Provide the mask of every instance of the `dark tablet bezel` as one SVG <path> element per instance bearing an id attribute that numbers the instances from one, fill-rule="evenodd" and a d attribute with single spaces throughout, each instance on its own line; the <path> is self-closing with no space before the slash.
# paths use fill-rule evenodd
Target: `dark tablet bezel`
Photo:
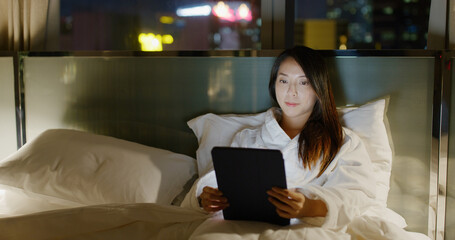
<path id="1" fill-rule="evenodd" d="M 284 164 L 282 154 L 279 150 L 267 149 L 245 148 L 221 147 L 214 147 L 212 150 L 212 156 L 218 187 L 228 199 L 230 206 L 223 210 L 224 219 L 229 220 L 237 220 L 260 221 L 284 226 L 289 224 L 291 220 L 280 217 L 276 212 L 276 209 L 268 200 L 269 195 L 265 192 L 273 187 L 287 188 Z"/>

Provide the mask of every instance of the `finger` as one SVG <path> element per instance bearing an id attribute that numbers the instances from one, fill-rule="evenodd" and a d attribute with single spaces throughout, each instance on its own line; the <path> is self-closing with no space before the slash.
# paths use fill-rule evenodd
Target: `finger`
<path id="1" fill-rule="evenodd" d="M 202 208 L 207 209 L 211 211 L 215 211 L 222 210 L 230 206 L 228 204 L 225 204 L 221 205 L 206 205 Z"/>
<path id="2" fill-rule="evenodd" d="M 217 206 L 227 206 L 230 204 L 227 202 L 211 201 L 210 199 L 206 199 L 201 202 L 205 203 L 206 205 Z"/>
<path id="3" fill-rule="evenodd" d="M 268 191 L 267 193 L 272 197 L 293 208 L 294 209 L 298 209 L 299 207 L 299 203 L 294 200 L 288 196 L 284 196 L 273 191 Z"/>
<path id="4" fill-rule="evenodd" d="M 215 189 L 207 186 L 205 187 L 204 187 L 202 192 L 200 196 L 202 198 L 218 198 L 223 197 L 223 196 L 222 192 L 217 189 Z"/>
<path id="5" fill-rule="evenodd" d="M 300 202 L 300 201 L 304 201 L 306 198 L 304 197 L 306 196 L 301 193 L 297 191 L 293 190 L 287 190 L 288 196 L 289 196 L 293 199 Z"/>
<path id="6" fill-rule="evenodd" d="M 223 194 L 220 190 L 206 186 L 206 187 L 203 188 L 203 192 L 209 193 L 215 195 L 220 196 L 224 195 Z"/>
<path id="7" fill-rule="evenodd" d="M 284 189 L 276 187 L 273 187 L 272 190 L 273 191 L 281 195 L 292 199 L 297 201 L 301 201 L 301 200 L 305 199 L 304 195 L 301 193 L 294 190 Z"/>
<path id="8" fill-rule="evenodd" d="M 201 194 L 201 199 L 205 199 L 213 202 L 226 203 L 228 202 L 227 198 L 225 197 L 215 195 L 206 193 L 205 194 Z"/>
<path id="9" fill-rule="evenodd" d="M 271 197 L 268 200 L 278 209 L 284 212 L 289 213 L 295 213 L 295 209 L 294 209 L 290 206 L 275 199 Z"/>
<path id="10" fill-rule="evenodd" d="M 207 212 L 214 212 L 218 211 L 218 208 L 217 207 L 209 206 L 204 206 L 203 209 Z"/>
<path id="11" fill-rule="evenodd" d="M 224 204 L 208 202 L 209 201 L 203 201 L 202 203 L 203 209 L 209 212 L 214 212 L 225 209 L 226 208 L 230 205 L 228 204 Z"/>
<path id="12" fill-rule="evenodd" d="M 224 201 L 220 201 L 217 199 L 205 198 L 201 198 L 201 204 L 217 206 L 220 205 L 228 205 L 230 204 L 226 201 L 228 200 Z"/>
<path id="13" fill-rule="evenodd" d="M 300 209 L 304 202 L 304 200 L 305 198 L 297 195 L 295 195 L 299 198 L 295 199 L 288 195 L 282 195 L 285 193 L 290 193 L 290 191 L 286 190 L 280 190 L 282 194 L 279 193 L 272 190 L 267 192 L 270 196 L 274 197 L 277 199 L 290 206 L 294 209 L 296 210 Z"/>
<path id="14" fill-rule="evenodd" d="M 208 212 L 212 212 L 211 213 L 223 210 L 227 207 L 222 206 L 224 207 L 219 206 L 221 207 L 204 207 L 203 209 Z"/>
<path id="15" fill-rule="evenodd" d="M 279 209 L 276 209 L 277 214 L 281 217 L 284 218 L 290 219 L 294 217 L 295 216 L 293 216 L 290 214 L 283 211 Z"/>
<path id="16" fill-rule="evenodd" d="M 277 187 L 272 187 L 274 188 L 270 189 L 278 194 L 285 196 L 288 196 L 289 194 L 289 193 L 288 189 L 279 188 Z"/>
<path id="17" fill-rule="evenodd" d="M 281 199 L 292 199 L 289 194 L 289 191 L 287 189 L 273 188 L 271 188 L 273 189 L 268 191 L 269 194 L 273 194 L 276 198 Z"/>
<path id="18" fill-rule="evenodd" d="M 287 198 L 287 196 L 282 194 L 283 193 L 278 192 L 274 190 L 271 190 L 267 191 L 267 194 L 274 197 L 278 198 L 282 197 Z"/>

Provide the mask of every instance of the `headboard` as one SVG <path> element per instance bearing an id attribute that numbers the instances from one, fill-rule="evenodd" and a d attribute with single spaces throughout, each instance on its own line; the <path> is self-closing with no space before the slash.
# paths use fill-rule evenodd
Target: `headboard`
<path id="1" fill-rule="evenodd" d="M 198 142 L 185 122 L 205 112 L 227 113 L 232 112 L 245 113 L 263 111 L 271 105 L 266 89 L 266 84 L 262 84 L 267 77 L 273 58 L 269 57 L 261 58 L 248 57 L 244 58 L 219 57 L 43 57 L 28 57 L 24 59 L 25 120 L 27 139 L 31 139 L 47 128 L 74 128 L 116 137 L 193 156 Z"/>
<path id="2" fill-rule="evenodd" d="M 267 90 L 270 71 L 276 52 L 270 52 L 270 56 L 195 56 L 43 56 L 39 54 L 24 57 L 23 83 L 24 91 L 25 126 L 26 140 L 32 139 L 44 130 L 50 128 L 73 128 L 116 137 L 189 155 L 194 156 L 197 143 L 186 123 L 190 119 L 206 112 L 223 113 L 253 113 L 265 110 L 273 105 Z M 429 159 L 431 149 L 425 149 L 431 142 L 432 107 L 434 70 L 434 56 L 330 56 L 330 52 L 324 52 L 328 58 L 337 106 L 362 104 L 377 98 L 390 96 L 388 116 L 396 153 L 410 155 L 422 159 Z"/>
<path id="3" fill-rule="evenodd" d="M 14 64 L 14 59 L 13 52 L 0 52 L 0 121 L 0 131 L 4 137 L 0 137 L 0 159 L 2 159 L 17 149 L 16 127 L 15 94 Z"/>

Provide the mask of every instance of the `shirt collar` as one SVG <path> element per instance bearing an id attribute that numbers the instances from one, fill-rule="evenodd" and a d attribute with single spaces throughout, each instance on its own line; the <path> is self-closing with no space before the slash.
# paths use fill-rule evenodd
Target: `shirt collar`
<path id="1" fill-rule="evenodd" d="M 288 148 L 297 145 L 299 135 L 298 135 L 292 139 L 287 135 L 281 127 L 278 122 L 281 118 L 282 114 L 282 109 L 275 107 L 268 109 L 265 119 L 265 124 L 262 126 L 261 133 L 263 140 L 270 145 L 278 147 L 280 149 Z"/>

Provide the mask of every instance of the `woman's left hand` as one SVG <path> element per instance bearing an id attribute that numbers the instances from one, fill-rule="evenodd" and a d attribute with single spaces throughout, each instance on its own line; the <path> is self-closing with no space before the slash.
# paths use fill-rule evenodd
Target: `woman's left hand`
<path id="1" fill-rule="evenodd" d="M 306 198 L 303 194 L 298 192 L 294 190 L 285 189 L 274 187 L 266 193 L 270 196 L 268 199 L 276 208 L 278 215 L 284 218 L 300 218 L 304 216 L 304 207 Z"/>

